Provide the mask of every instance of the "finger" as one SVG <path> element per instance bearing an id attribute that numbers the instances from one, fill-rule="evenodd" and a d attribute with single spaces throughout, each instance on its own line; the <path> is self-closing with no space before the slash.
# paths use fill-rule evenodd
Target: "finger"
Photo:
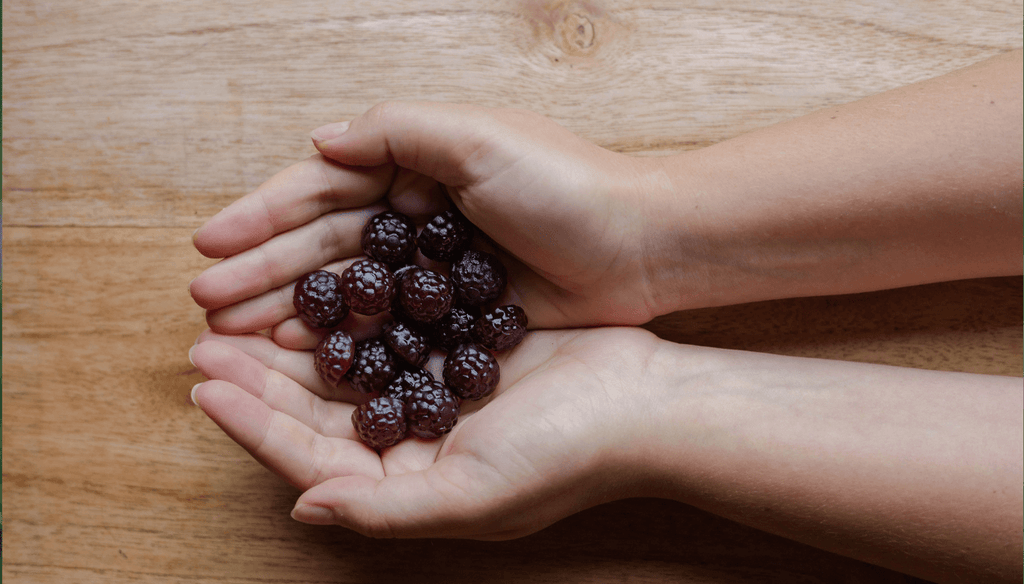
<path id="1" fill-rule="evenodd" d="M 323 400 L 286 376 L 266 366 L 235 347 L 218 341 L 206 341 L 195 346 L 190 355 L 197 368 L 209 379 L 229 382 L 241 388 L 262 401 L 272 409 L 293 418 L 324 437 L 359 440 L 351 421 L 351 417 L 354 406 L 346 403 Z"/>
<path id="2" fill-rule="evenodd" d="M 416 437 L 409 432 L 403 440 L 387 450 L 382 459 L 385 475 L 394 475 L 422 471 L 434 464 L 440 449 L 446 438 L 447 434 L 437 439 L 424 439 Z"/>
<path id="3" fill-rule="evenodd" d="M 285 320 L 273 327 L 271 331 L 271 337 L 280 347 L 296 350 L 313 350 L 328 331 L 323 329 L 313 329 L 296 317 Z M 351 313 L 337 326 L 333 330 L 344 330 L 356 341 L 374 337 L 381 333 L 383 325 L 392 319 L 391 315 L 387 312 L 369 316 Z"/>
<path id="4" fill-rule="evenodd" d="M 348 124 L 332 124 L 312 131 L 313 143 L 324 156 L 345 164 L 364 166 L 376 166 L 394 162 L 401 166 L 431 177 L 447 185 L 458 186 L 476 182 L 482 177 L 469 169 L 466 162 L 472 159 L 477 160 L 492 154 L 489 148 L 490 138 L 503 130 L 484 109 L 474 106 L 418 102 L 384 102 L 375 106 Z M 483 174 L 489 174 L 496 168 L 483 168 Z M 492 160 L 497 166 L 510 161 Z"/>
<path id="5" fill-rule="evenodd" d="M 375 168 L 347 167 L 318 154 L 293 165 L 274 176 L 251 193 L 228 206 L 204 224 L 193 236 L 194 245 L 204 256 L 219 258 L 234 255 L 268 240 L 275 235 L 291 230 L 333 210 L 366 206 L 380 199 L 388 189 L 394 170 L 390 165 Z"/>
<path id="6" fill-rule="evenodd" d="M 297 317 L 285 320 L 274 326 L 271 331 L 271 337 L 275 343 L 284 348 L 295 350 L 313 350 L 319 343 L 325 333 L 319 330 L 311 328 Z M 349 329 L 344 322 L 338 327 L 348 332 Z M 350 312 L 346 320 L 354 317 Z"/>
<path id="7" fill-rule="evenodd" d="M 190 291 L 194 300 L 203 308 L 214 309 L 223 307 L 269 291 L 293 281 L 304 274 L 321 268 L 332 261 L 361 254 L 361 233 L 366 220 L 385 209 L 381 204 L 356 210 L 332 212 L 296 229 L 278 235 L 257 247 L 227 258 L 201 273 L 190 285 Z"/>
<path id="8" fill-rule="evenodd" d="M 333 478 L 355 475 L 363 477 L 383 477 L 383 470 L 378 455 L 361 442 L 319 435 L 307 426 L 285 414 L 274 410 L 254 396 L 235 385 L 224 381 L 213 380 L 200 384 L 193 392 L 195 401 L 224 432 L 252 455 L 258 461 L 296 487 L 307 489 Z"/>
<path id="9" fill-rule="evenodd" d="M 261 334 L 239 335 L 223 335 L 207 330 L 202 333 L 197 340 L 197 344 L 207 341 L 215 340 L 235 347 L 269 368 L 279 372 L 323 399 L 358 404 L 367 401 L 367 396 L 351 388 L 347 381 L 336 387 L 323 381 L 315 371 L 313 353 L 308 351 L 297 351 L 280 348 L 270 339 Z"/>
<path id="10" fill-rule="evenodd" d="M 296 316 L 296 311 L 293 300 L 294 296 L 295 280 L 285 285 L 223 308 L 208 310 L 206 314 L 206 320 L 211 329 L 222 334 L 243 334 L 256 332 L 273 327 L 286 320 Z M 333 262 L 319 268 L 340 275 L 348 266 L 355 262 L 356 257 L 340 262 Z M 323 334 L 314 334 L 318 342 Z M 313 330 L 303 324 L 309 332 Z M 295 322 L 302 322 L 296 317 Z"/>
<path id="11" fill-rule="evenodd" d="M 297 501 L 291 516 L 302 522 L 318 524 L 338 524 L 371 537 L 455 537 L 496 530 L 493 511 L 500 505 L 499 490 L 505 481 L 493 469 L 476 462 L 469 455 L 454 455 L 442 459 L 423 471 L 391 475 L 381 478 L 352 475 L 326 481 L 306 491 Z"/>
<path id="12" fill-rule="evenodd" d="M 423 225 L 436 215 L 448 209 L 448 204 L 444 190 L 438 182 L 432 178 L 405 168 L 399 168 L 387 195 L 388 201 L 393 209 L 410 217 L 416 224 Z"/>

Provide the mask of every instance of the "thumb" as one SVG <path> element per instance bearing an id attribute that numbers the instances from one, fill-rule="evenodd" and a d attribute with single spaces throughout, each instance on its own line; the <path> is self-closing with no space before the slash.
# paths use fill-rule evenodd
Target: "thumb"
<path id="1" fill-rule="evenodd" d="M 315 147 L 326 157 L 343 164 L 359 166 L 376 166 L 391 162 L 403 167 L 428 176 L 448 186 L 464 186 L 482 178 L 476 171 L 474 163 L 493 152 L 493 138 L 500 134 L 497 122 L 487 109 L 475 106 L 424 102 L 382 102 L 351 121 L 329 124 L 313 131 L 311 135 Z"/>

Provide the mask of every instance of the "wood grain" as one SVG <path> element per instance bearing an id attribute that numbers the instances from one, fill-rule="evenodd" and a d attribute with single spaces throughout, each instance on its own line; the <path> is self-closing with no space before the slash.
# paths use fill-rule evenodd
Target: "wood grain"
<path id="1" fill-rule="evenodd" d="M 952 70 L 1021 45 L 1022 2 L 947 0 L 940 2 L 672 2 L 652 0 L 398 2 L 117 1 L 80 2 L 15 0 L 3 9 L 3 396 L 4 578 L 14 582 L 387 582 L 416 580 L 539 582 L 713 582 L 790 581 L 906 582 L 912 579 L 735 524 L 679 504 L 656 500 L 625 500 L 578 514 L 526 539 L 497 543 L 434 540 L 372 541 L 343 530 L 305 527 L 287 516 L 298 493 L 278 480 L 221 433 L 187 398 L 191 386 L 202 379 L 187 360 L 186 351 L 206 324 L 187 292 L 188 282 L 212 262 L 193 251 L 188 236 L 208 217 L 288 164 L 313 152 L 306 133 L 325 122 L 349 118 L 384 99 L 430 99 L 527 108 L 550 116 L 586 138 L 613 150 L 646 156 L 697 148 L 778 121 Z M 676 313 L 647 326 L 675 342 L 957 371 L 1021 375 L 1022 278 L 995 278 L 839 297 L 795 299 Z"/>

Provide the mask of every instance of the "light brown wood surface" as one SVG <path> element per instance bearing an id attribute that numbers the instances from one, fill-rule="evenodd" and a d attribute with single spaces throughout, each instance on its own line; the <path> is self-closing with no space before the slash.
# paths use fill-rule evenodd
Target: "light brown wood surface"
<path id="1" fill-rule="evenodd" d="M 655 500 L 625 501 L 586 511 L 525 539 L 496 543 L 431 540 L 377 542 L 340 529 L 300 525 L 287 516 L 298 493 L 261 467 L 189 402 L 189 389 L 201 380 L 185 354 L 206 323 L 187 293 L 188 282 L 212 262 L 193 251 L 189 235 L 208 217 L 288 164 L 313 152 L 307 132 L 323 123 L 350 118 L 383 99 L 414 98 L 521 107 L 544 113 L 605 148 L 651 156 L 704 146 L 767 124 L 947 72 L 1021 45 L 1021 0 L 708 2 L 656 0 L 393 2 L 315 1 L 11 1 L 3 5 L 3 578 L 11 582 L 403 582 L 407 581 L 630 582 L 903 582 L 909 578 L 731 523 L 677 503 Z M 946 370 L 1022 375 L 1022 285 L 1018 277 L 948 283 L 852 296 L 788 300 L 673 314 L 648 325 L 658 334 L 679 342 Z"/>

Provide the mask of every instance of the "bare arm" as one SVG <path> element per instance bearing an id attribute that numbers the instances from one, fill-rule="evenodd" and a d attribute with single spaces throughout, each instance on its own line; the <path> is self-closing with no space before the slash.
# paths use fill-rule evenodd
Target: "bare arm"
<path id="1" fill-rule="evenodd" d="M 747 524 L 824 549 L 940 582 L 1014 580 L 1021 579 L 1022 537 L 1022 379 L 938 372 L 883 366 L 692 348 L 664 343 L 651 368 L 667 381 L 656 401 L 664 406 L 651 418 L 646 464 L 656 470 L 643 494 L 676 499 Z"/>
<path id="2" fill-rule="evenodd" d="M 772 126 L 696 151 L 659 159 L 629 157 L 599 148 L 546 118 L 528 112 L 446 104 L 394 102 L 379 104 L 358 118 L 317 129 L 315 144 L 321 154 L 291 166 L 211 219 L 193 237 L 203 255 L 227 258 L 198 276 L 189 288 L 217 332 L 239 334 L 275 327 L 274 338 L 290 347 L 316 345 L 297 321 L 289 297 L 295 277 L 317 268 L 339 270 L 357 255 L 359 231 L 372 204 L 385 202 L 416 216 L 438 207 L 441 184 L 464 214 L 497 243 L 510 270 L 510 300 L 525 307 L 532 325 L 540 328 L 642 323 L 675 310 L 787 297 L 856 292 L 942 280 L 1022 273 L 1022 54 L 1018 50 L 955 73 Z"/>
<path id="3" fill-rule="evenodd" d="M 648 162 L 642 179 L 657 196 L 651 198 L 654 236 L 647 242 L 650 282 L 663 302 L 663 310 L 787 297 L 857 292 L 946 280 L 1022 273 L 1022 127 L 1022 52 L 1014 51 L 947 75 L 818 112 L 731 139 L 705 149 Z"/>
<path id="4" fill-rule="evenodd" d="M 308 523 L 336 523 L 377 537 L 456 537 L 506 539 L 529 534 L 581 509 L 625 497 L 652 496 L 674 499 L 814 546 L 937 581 L 1020 580 L 1022 548 L 1022 380 L 770 355 L 672 344 L 638 328 L 594 328 L 574 331 L 536 331 L 501 359 L 502 379 L 492 399 L 481 409 L 468 405 L 454 431 L 439 441 L 407 440 L 378 454 L 358 443 L 349 420 L 354 405 L 318 398 L 323 389 L 312 372 L 310 353 L 283 349 L 262 335 L 235 337 L 205 333 L 189 356 L 211 381 L 197 386 L 192 396 L 230 435 L 266 465 L 305 491 L 292 516 Z"/>

